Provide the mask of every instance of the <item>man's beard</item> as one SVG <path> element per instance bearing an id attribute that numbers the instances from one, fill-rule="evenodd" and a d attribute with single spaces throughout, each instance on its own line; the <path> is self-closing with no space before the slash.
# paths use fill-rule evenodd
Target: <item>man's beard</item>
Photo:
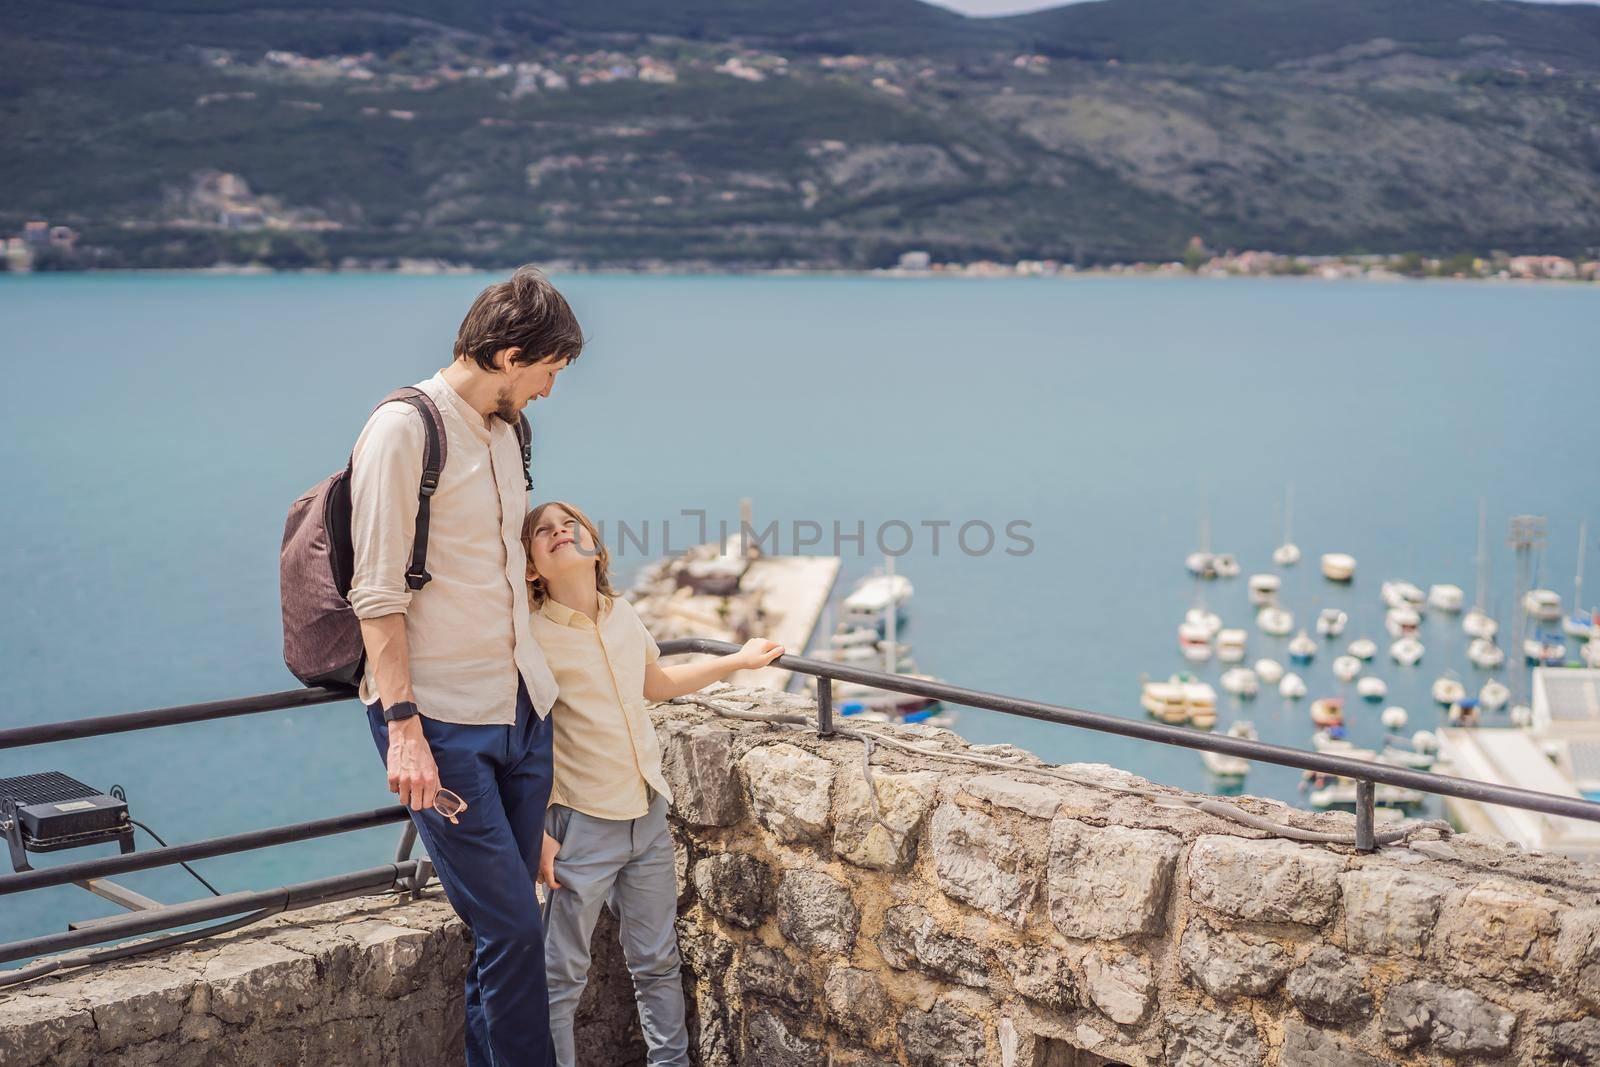
<path id="1" fill-rule="evenodd" d="M 494 414 L 503 421 L 514 426 L 519 422 L 520 409 L 513 404 L 510 398 L 509 390 L 502 388 L 496 398 L 496 408 Z"/>

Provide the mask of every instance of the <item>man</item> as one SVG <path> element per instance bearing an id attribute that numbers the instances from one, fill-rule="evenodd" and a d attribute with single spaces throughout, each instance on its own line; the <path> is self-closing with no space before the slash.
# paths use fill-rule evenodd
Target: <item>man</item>
<path id="1" fill-rule="evenodd" d="M 466 1061 L 469 1067 L 548 1067 L 552 1062 L 542 925 L 535 889 L 552 769 L 550 711 L 557 684 L 531 632 L 521 529 L 528 501 L 515 423 L 530 400 L 549 396 L 557 374 L 582 352 L 582 333 L 567 302 L 539 271 L 526 267 L 480 294 L 460 326 L 451 364 L 418 386 L 437 406 L 445 428 L 445 464 L 431 501 L 426 566 L 432 578 L 415 593 L 406 585 L 426 440 L 423 415 L 407 402 L 384 404 L 369 420 L 354 448 L 351 486 L 354 569 L 350 598 L 368 655 L 360 692 L 379 751 L 386 757 L 389 788 L 407 805 L 451 905 L 473 931 L 473 957 L 466 972 Z M 467 804 L 453 821 L 432 808 L 441 787 Z"/>

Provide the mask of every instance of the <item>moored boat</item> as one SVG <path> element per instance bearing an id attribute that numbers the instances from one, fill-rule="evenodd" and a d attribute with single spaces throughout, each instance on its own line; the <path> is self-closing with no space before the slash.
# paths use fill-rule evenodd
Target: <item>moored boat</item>
<path id="1" fill-rule="evenodd" d="M 1268 685 L 1277 685 L 1284 675 L 1285 669 L 1276 659 L 1264 658 L 1257 661 L 1254 665 L 1254 669 L 1262 682 Z"/>
<path id="2" fill-rule="evenodd" d="M 1324 609 L 1320 612 L 1316 621 L 1316 629 L 1320 636 L 1332 638 L 1342 635 L 1348 623 L 1348 613 L 1332 607 Z"/>
<path id="3" fill-rule="evenodd" d="M 1352 656 L 1344 655 L 1335 658 L 1332 664 L 1332 671 L 1336 678 L 1343 682 L 1349 682 L 1355 679 L 1362 669 L 1362 661 Z"/>
<path id="4" fill-rule="evenodd" d="M 1278 575 L 1267 573 L 1259 573 L 1251 576 L 1247 582 L 1248 598 L 1252 604 L 1260 607 L 1276 603 L 1277 597 L 1281 588 L 1281 580 Z"/>
<path id="5" fill-rule="evenodd" d="M 1326 553 L 1321 558 L 1321 569 L 1324 577 L 1331 581 L 1340 582 L 1348 582 L 1352 580 L 1356 569 L 1356 561 L 1353 556 L 1343 553 Z"/>
<path id="6" fill-rule="evenodd" d="M 1426 601 L 1425 595 L 1421 589 L 1409 581 L 1391 580 L 1382 583 L 1380 592 L 1383 602 L 1391 609 L 1406 607 L 1419 611 Z"/>
<path id="7" fill-rule="evenodd" d="M 1433 700 L 1440 705 L 1447 706 L 1460 703 L 1466 696 L 1466 689 L 1464 683 L 1451 675 L 1447 674 L 1440 677 L 1433 682 L 1430 692 Z"/>
<path id="8" fill-rule="evenodd" d="M 1385 682 L 1378 677 L 1369 675 L 1358 680 L 1356 688 L 1358 694 L 1366 701 L 1376 703 L 1385 699 L 1388 693 L 1388 688 Z"/>
<path id="9" fill-rule="evenodd" d="M 1347 650 L 1349 654 L 1363 661 L 1370 661 L 1375 657 L 1377 650 L 1377 644 L 1370 639 L 1363 637 L 1355 640 L 1350 643 Z"/>
<path id="10" fill-rule="evenodd" d="M 1310 706 L 1309 713 L 1312 722 L 1318 726 L 1325 727 L 1342 724 L 1343 720 L 1343 704 L 1341 698 L 1332 697 L 1315 699 Z"/>
<path id="11" fill-rule="evenodd" d="M 1307 693 L 1307 685 L 1300 675 L 1292 671 L 1283 675 L 1278 685 L 1279 694 L 1283 699 L 1296 700 L 1303 698 Z"/>
<path id="12" fill-rule="evenodd" d="M 1497 679 L 1490 678 L 1480 689 L 1478 696 L 1479 703 L 1486 711 L 1496 711 L 1505 706 L 1511 696 L 1509 688 Z"/>
<path id="13" fill-rule="evenodd" d="M 1274 605 L 1270 605 L 1262 608 L 1258 613 L 1256 619 L 1258 629 L 1271 636 L 1284 636 L 1292 630 L 1294 625 L 1294 616 L 1284 608 Z"/>
<path id="14" fill-rule="evenodd" d="M 1501 666 L 1505 659 L 1505 651 L 1488 638 L 1475 638 L 1469 643 L 1467 654 L 1469 660 L 1476 668 L 1484 670 L 1492 670 Z"/>
<path id="15" fill-rule="evenodd" d="M 1561 617 L 1562 609 L 1562 599 L 1559 594 L 1550 589 L 1537 588 L 1529 590 L 1524 596 L 1522 603 L 1527 616 L 1543 621 L 1555 621 Z"/>
<path id="16" fill-rule="evenodd" d="M 1212 775 L 1220 779 L 1241 779 L 1249 773 L 1250 765 L 1244 757 L 1202 750 L 1201 755 L 1204 764 Z M 1250 722 L 1239 719 L 1229 726 L 1226 732 L 1226 736 L 1247 740 L 1258 740 L 1258 733 Z"/>
<path id="17" fill-rule="evenodd" d="M 1219 682 L 1226 692 L 1244 699 L 1253 699 L 1259 691 L 1259 681 L 1254 671 L 1247 667 L 1235 667 L 1223 673 Z"/>
<path id="18" fill-rule="evenodd" d="M 1399 606 L 1392 608 L 1386 612 L 1384 626 L 1391 638 L 1397 638 L 1416 635 L 1420 627 L 1420 616 L 1415 609 L 1404 603 Z"/>
<path id="19" fill-rule="evenodd" d="M 1392 658 L 1403 666 L 1412 666 L 1419 662 L 1424 654 L 1425 649 L 1422 643 L 1414 637 L 1407 636 L 1400 638 L 1391 644 L 1389 652 Z"/>
<path id="20" fill-rule="evenodd" d="M 1221 663 L 1235 664 L 1240 662 L 1245 658 L 1247 637 L 1246 631 L 1240 629 L 1223 629 L 1216 636 L 1216 656 Z"/>
<path id="21" fill-rule="evenodd" d="M 1437 610 L 1449 613 L 1456 613 L 1461 611 L 1464 605 L 1464 592 L 1460 586 L 1453 584 L 1446 583 L 1429 586 L 1427 601 L 1429 605 Z"/>
<path id="22" fill-rule="evenodd" d="M 1211 686 L 1195 679 L 1193 675 L 1185 673 L 1171 675 L 1166 682 L 1146 681 L 1142 686 L 1141 705 L 1149 714 L 1169 724 L 1178 725 L 1190 722 L 1197 718 L 1208 718 L 1214 723 L 1216 695 Z"/>

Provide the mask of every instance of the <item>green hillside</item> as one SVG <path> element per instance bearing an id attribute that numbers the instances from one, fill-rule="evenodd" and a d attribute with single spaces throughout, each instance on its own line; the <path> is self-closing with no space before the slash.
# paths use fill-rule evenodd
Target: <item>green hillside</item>
<path id="1" fill-rule="evenodd" d="M 1107 0 L 1006 20 L 971 20 L 910 0 L 841 4 L 735 0 L 686 4 L 401 0 L 110 0 L 46 3 L 0 5 L 0 237 L 37 218 L 78 230 L 78 245 L 42 256 L 41 266 L 187 266 L 258 261 L 280 266 L 372 265 L 413 257 L 492 267 L 532 259 L 604 266 L 878 266 L 915 247 L 950 260 L 1044 258 L 1083 262 L 1175 257 L 1196 233 L 1211 245 L 1312 253 L 1554 251 L 1600 246 L 1600 102 L 1595 10 L 1467 0 Z"/>

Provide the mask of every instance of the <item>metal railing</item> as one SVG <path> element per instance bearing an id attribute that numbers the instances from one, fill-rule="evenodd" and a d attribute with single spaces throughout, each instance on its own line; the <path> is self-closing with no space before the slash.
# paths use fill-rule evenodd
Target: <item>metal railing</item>
<path id="1" fill-rule="evenodd" d="M 1356 848 L 1376 849 L 1374 824 L 1375 785 L 1382 784 L 1600 823 L 1600 803 L 1331 754 L 1300 749 L 1014 697 L 794 655 L 784 655 L 773 666 L 817 678 L 817 731 L 824 737 L 836 732 L 831 686 L 835 680 L 1093 731 L 1345 777 L 1356 782 Z M 269 890 L 235 893 L 75 924 L 66 932 L 0 944 L 0 964 L 231 915 L 288 910 L 343 897 L 400 888 L 417 893 L 427 878 L 427 859 L 409 860 L 416 833 L 403 806 L 394 806 L 0 876 L 0 896 L 65 884 L 91 885 L 93 879 L 401 822 L 406 823 L 395 863 Z M 0 751 L 54 742 L 234 716 L 284 710 L 355 698 L 351 690 L 309 688 L 272 694 L 0 730 Z M 741 646 L 713 639 L 689 638 L 660 641 L 661 654 L 728 654 Z"/>

